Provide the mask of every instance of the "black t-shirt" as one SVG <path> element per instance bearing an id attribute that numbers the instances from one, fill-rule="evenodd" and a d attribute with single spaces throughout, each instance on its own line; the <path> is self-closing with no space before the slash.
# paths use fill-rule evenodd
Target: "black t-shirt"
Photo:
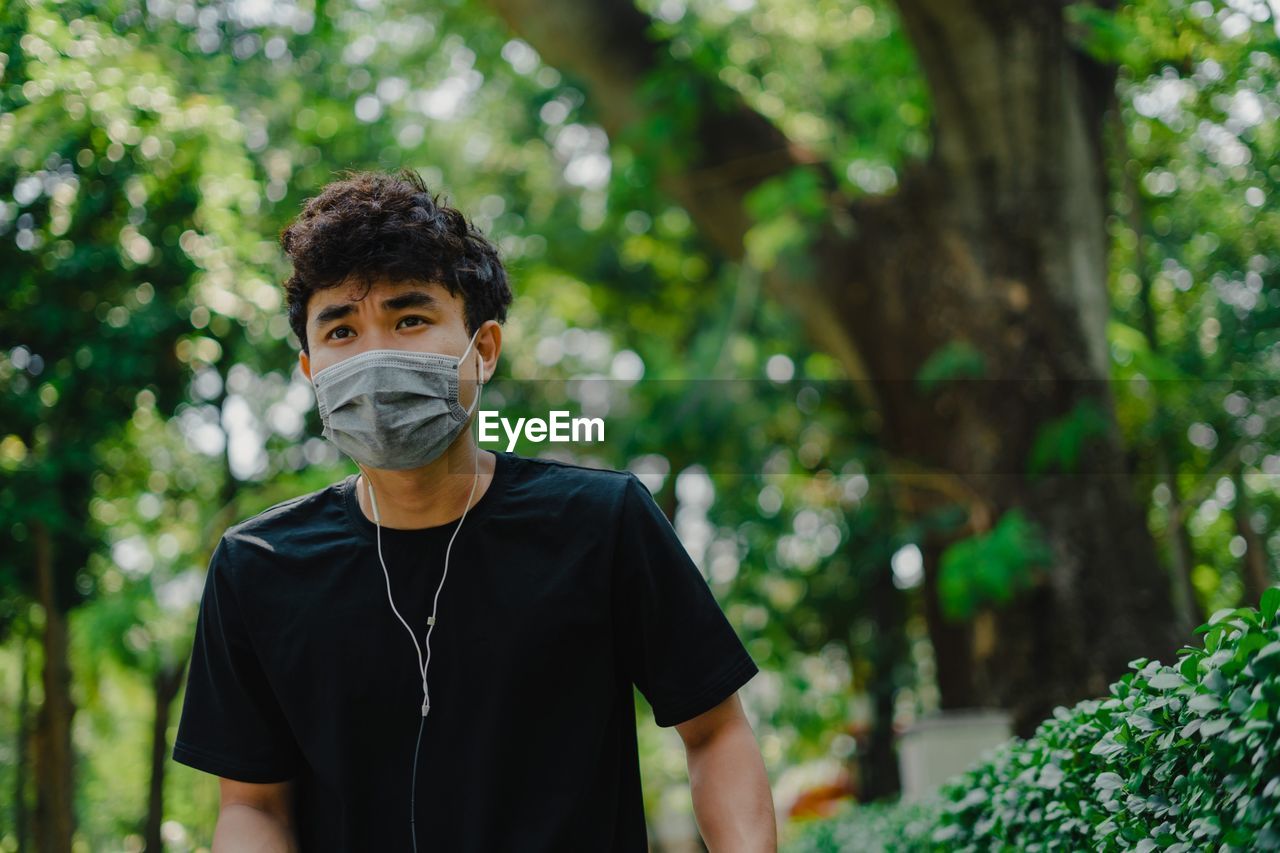
<path id="1" fill-rule="evenodd" d="M 495 479 L 467 515 L 453 545 L 427 653 L 423 642 L 455 521 L 435 528 L 380 531 L 392 598 L 417 640 L 392 612 L 372 524 L 358 507 L 354 475 L 319 491 L 280 504 L 226 530 L 211 560 L 199 612 L 186 690 L 173 757 L 208 773 L 248 782 L 296 781 L 295 821 L 302 851 L 411 851 L 410 788 L 424 692 L 414 642 L 426 661 L 430 709 L 423 728 L 416 783 L 416 832 L 419 851 L 645 851 L 647 846 L 638 763 L 633 683 L 651 705 L 657 726 L 673 726 L 717 705 L 759 672 L 647 488 L 633 475 L 498 452 Z"/>

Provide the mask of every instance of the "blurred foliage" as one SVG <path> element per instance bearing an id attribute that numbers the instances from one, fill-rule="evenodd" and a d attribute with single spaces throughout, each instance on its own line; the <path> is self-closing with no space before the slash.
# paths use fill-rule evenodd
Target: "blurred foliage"
<path id="1" fill-rule="evenodd" d="M 1280 291 L 1275 286 L 1280 217 L 1274 199 L 1280 190 L 1277 84 L 1280 80 L 1280 28 L 1266 3 L 1164 2 L 1126 5 L 1107 17 L 1092 13 L 1092 20 L 1117 29 L 1121 77 L 1109 143 L 1112 167 L 1112 350 L 1118 420 L 1136 454 L 1153 532 L 1168 542 L 1168 526 L 1186 523 L 1194 546 L 1193 580 L 1203 613 L 1238 603 L 1244 588 L 1239 564 L 1244 538 L 1232 506 L 1244 502 L 1252 530 L 1269 535 L 1275 526 L 1274 477 L 1280 470 L 1275 453 L 1275 347 L 1280 327 Z M 1158 479 L 1157 448 L 1169 454 L 1179 493 Z M 1251 495 L 1239 494 L 1228 473 L 1240 471 Z M 1268 562 L 1274 563 L 1278 548 L 1268 547 Z"/>
<path id="2" fill-rule="evenodd" d="M 818 233 L 817 224 L 828 215 L 829 206 L 817 173 L 811 168 L 797 167 L 781 175 L 763 181 L 747 195 L 746 211 L 755 223 L 744 236 L 745 247 L 751 263 L 759 269 L 770 269 L 785 256 L 797 269 L 804 270 L 802 261 L 807 258 L 811 243 Z"/>
<path id="3" fill-rule="evenodd" d="M 981 379 L 987 374 L 985 359 L 980 350 L 966 341 L 951 341 L 930 355 L 918 371 L 915 379 L 918 386 L 924 393 L 930 393 L 947 380 L 971 379 Z"/>
<path id="4" fill-rule="evenodd" d="M 1015 508 L 1004 513 L 990 531 L 967 538 L 950 545 L 941 556 L 938 581 L 940 606 L 948 618 L 958 621 L 972 617 L 983 605 L 1007 602 L 1020 592 L 1031 587 L 1052 564 L 1052 549 L 1038 525 L 1019 509 Z"/>
<path id="5" fill-rule="evenodd" d="M 1037 431 L 1028 462 L 1028 473 L 1032 479 L 1054 467 L 1067 473 L 1079 470 L 1077 465 L 1091 438 L 1104 438 L 1110 428 L 1109 416 L 1095 400 L 1083 399 L 1064 415 L 1042 425 Z"/>

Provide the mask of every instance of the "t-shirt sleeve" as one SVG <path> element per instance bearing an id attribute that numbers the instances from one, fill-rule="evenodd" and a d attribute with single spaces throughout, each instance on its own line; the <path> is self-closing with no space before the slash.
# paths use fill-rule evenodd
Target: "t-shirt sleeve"
<path id="1" fill-rule="evenodd" d="M 252 783 L 281 782 L 294 777 L 301 763 L 296 743 L 247 633 L 229 571 L 235 550 L 225 536 L 212 555 L 200 603 L 184 699 L 173 754 L 175 761 L 215 775 Z"/>
<path id="2" fill-rule="evenodd" d="M 614 585 L 615 626 L 622 665 L 653 709 L 656 725 L 666 727 L 687 721 L 724 701 L 760 671 L 719 606 L 708 584 L 649 491 L 635 475 L 628 472 L 616 541 Z"/>

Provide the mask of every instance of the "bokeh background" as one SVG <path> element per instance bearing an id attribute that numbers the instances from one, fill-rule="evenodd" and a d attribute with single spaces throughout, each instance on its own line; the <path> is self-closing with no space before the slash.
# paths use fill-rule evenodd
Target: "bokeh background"
<path id="1" fill-rule="evenodd" d="M 282 307 L 280 229 L 340 168 L 415 169 L 499 245 L 517 295 L 489 405 L 518 416 L 560 407 L 607 416 L 606 442 L 579 446 L 519 445 L 518 452 L 634 471 L 650 486 L 763 671 L 741 692 L 769 771 L 784 835 L 838 801 L 896 798 L 901 734 L 941 713 L 995 708 L 1023 735 L 1058 705 L 1101 694 L 1133 657 L 1169 657 L 1209 612 L 1259 600 L 1280 554 L 1278 478 L 1280 33 L 1275 2 L 1161 0 L 1092 4 L 963 0 L 543 0 L 350 0 L 12 0 L 0 3 L 0 792 L 0 850 L 207 850 L 217 813 L 217 780 L 169 760 L 205 565 L 226 525 L 355 471 L 323 438 Z M 637 695 L 646 804 L 654 850 L 697 849 L 681 743 Z"/>

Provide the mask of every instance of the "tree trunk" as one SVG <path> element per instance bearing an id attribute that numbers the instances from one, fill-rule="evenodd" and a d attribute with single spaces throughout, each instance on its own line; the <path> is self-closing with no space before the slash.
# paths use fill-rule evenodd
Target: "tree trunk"
<path id="1" fill-rule="evenodd" d="M 1070 47 L 1060 2 L 898 0 L 904 31 L 916 49 L 935 106 L 931 159 L 905 169 L 893 196 L 843 198 L 830 171 L 714 80 L 700 80 L 703 101 L 686 139 L 651 142 L 668 149 L 691 142 L 698 157 L 685 165 L 642 149 L 646 161 L 669 164 L 659 178 L 663 189 L 685 206 L 703 233 L 730 258 L 742 258 L 748 219 L 743 197 L 763 180 L 796 168 L 813 168 L 826 194 L 830 216 L 820 223 L 805 257 L 774 266 L 766 280 L 771 293 L 794 309 L 817 345 L 834 355 L 880 413 L 884 445 L 899 457 L 957 475 L 998 515 L 1019 506 L 1045 529 L 1055 560 L 1046 582 L 988 618 L 987 642 L 972 645 L 970 659 L 950 658 L 946 630 L 934 632 L 942 682 L 963 683 L 964 672 L 941 672 L 943 666 L 972 670 L 977 702 L 1011 708 L 1018 733 L 1027 734 L 1055 705 L 1102 694 L 1133 657 L 1171 655 L 1177 644 L 1168 586 L 1126 468 L 1108 380 L 1106 199 L 1101 122 L 1116 75 Z M 641 97 L 643 81 L 669 54 L 646 36 L 647 18 L 622 0 L 490 0 L 501 16 L 550 63 L 572 72 L 589 86 L 596 114 L 613 138 L 646 143 L 627 131 L 662 108 Z M 1086 405 L 1095 406 L 1105 424 L 1073 470 L 1032 477 L 1027 462 L 1038 430 Z M 958 342 L 979 353 L 986 369 L 979 381 L 953 381 L 929 395 L 914 380 L 929 357 Z"/>
<path id="2" fill-rule="evenodd" d="M 28 797 L 29 741 L 32 735 L 30 717 L 29 659 L 28 638 L 25 629 L 15 632 L 19 648 L 19 676 L 20 680 L 16 727 L 16 759 L 13 786 L 13 816 L 18 853 L 29 850 L 29 801 Z"/>
<path id="3" fill-rule="evenodd" d="M 1166 576 L 1158 565 L 1142 511 L 1133 496 L 1114 419 L 1105 331 L 1108 310 L 1102 122 L 1114 75 L 1070 49 L 1058 3 L 899 2 L 906 31 L 916 48 L 934 99 L 934 152 L 929 164 L 907 176 L 896 198 L 861 204 L 881 215 L 854 214 L 865 227 L 844 255 L 857 280 L 874 286 L 843 289 L 845 325 L 864 351 L 886 404 L 886 438 L 899 453 L 960 474 L 1001 513 L 1020 506 L 1046 530 L 1055 557 L 1048 582 L 994 615 L 989 640 L 974 646 L 974 673 L 987 699 L 1013 711 L 1018 733 L 1027 734 L 1055 705 L 1102 693 L 1133 657 L 1167 655 L 1175 647 Z M 1104 414 L 1107 427 L 1085 451 L 1076 470 L 1033 477 L 1027 467 L 1034 437 L 1047 423 L 1091 403 Z M 910 383 L 927 357 L 951 341 L 963 341 L 980 353 L 986 366 L 982 381 L 956 383 L 927 400 Z"/>
<path id="4" fill-rule="evenodd" d="M 904 631 L 905 607 L 901 592 L 894 586 L 892 568 L 887 560 L 875 571 L 870 590 L 870 611 L 874 626 L 873 645 L 867 655 L 872 668 L 868 684 L 873 716 L 866 752 L 861 763 L 862 776 L 861 799 L 867 802 L 897 797 L 901 789 L 894 722 L 895 698 L 898 686 L 899 670 L 907 655 L 907 645 Z"/>
<path id="5" fill-rule="evenodd" d="M 1264 591 L 1275 583 L 1268 561 L 1265 543 L 1262 536 L 1253 527 L 1251 517 L 1252 506 L 1243 477 L 1243 466 L 1237 465 L 1233 473 L 1236 494 L 1233 512 L 1238 534 L 1244 539 L 1246 550 L 1241 559 L 1241 572 L 1244 589 L 1245 605 L 1257 607 Z"/>
<path id="6" fill-rule="evenodd" d="M 145 842 L 144 853 L 163 853 L 164 846 L 161 834 L 164 809 L 164 782 L 168 759 L 168 747 L 167 734 L 172 706 L 181 686 L 186 666 L 185 658 L 175 667 L 163 667 L 153 676 L 154 706 L 151 766 L 147 818 L 144 837 Z"/>
<path id="7" fill-rule="evenodd" d="M 1165 536 L 1165 543 L 1171 579 L 1173 609 L 1181 632 L 1186 636 L 1206 620 L 1191 580 L 1191 575 L 1195 557 L 1185 512 L 1170 513 Z M 1170 507 L 1185 507 L 1185 501 L 1176 474 L 1175 454 L 1171 438 L 1163 430 L 1156 440 L 1155 454 L 1158 476 L 1167 489 Z M 1157 417 L 1168 416 L 1157 397 Z"/>
<path id="8" fill-rule="evenodd" d="M 933 648 L 936 680 L 939 693 L 939 707 L 943 710 L 973 708 L 982 704 L 969 663 L 972 657 L 972 626 L 966 622 L 952 622 L 944 617 L 937 588 L 940 557 L 948 541 L 935 534 L 919 543 L 923 564 L 923 604 L 926 623 Z"/>
<path id="9" fill-rule="evenodd" d="M 54 547 L 49 529 L 42 522 L 32 524 L 34 538 L 39 601 L 44 611 L 43 642 L 44 661 L 42 678 L 44 695 L 37 722 L 35 763 L 37 786 L 36 830 L 39 853 L 70 853 L 74 829 L 73 800 L 73 763 L 71 724 L 75 710 L 70 693 L 71 677 L 68 654 L 68 634 L 66 616 L 55 592 L 55 566 Z"/>

